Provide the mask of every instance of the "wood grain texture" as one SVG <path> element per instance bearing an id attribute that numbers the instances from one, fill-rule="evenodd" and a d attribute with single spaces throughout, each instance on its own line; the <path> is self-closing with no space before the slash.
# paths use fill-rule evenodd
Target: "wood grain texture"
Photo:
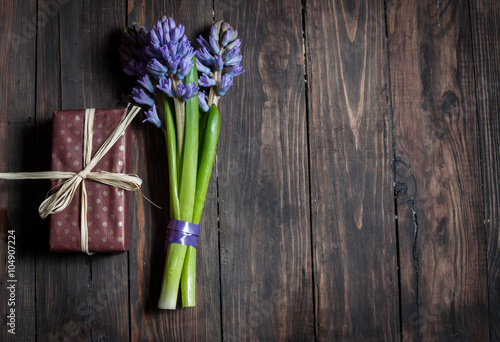
<path id="1" fill-rule="evenodd" d="M 158 310 L 157 305 L 159 297 L 166 254 L 164 250 L 167 226 L 169 218 L 168 171 L 164 137 L 161 131 L 149 124 L 139 124 L 134 127 L 134 163 L 137 167 L 136 171 L 143 179 L 143 192 L 163 209 L 159 210 L 144 200 L 138 201 L 133 211 L 140 214 L 132 218 L 137 229 L 132 232 L 136 247 L 130 250 L 130 274 L 134 276 L 130 289 L 131 335 L 132 341 L 220 341 L 221 332 L 220 315 L 220 295 L 216 181 L 214 168 L 201 223 L 201 230 L 197 252 L 196 307 L 175 310 Z M 195 37 L 207 31 L 212 24 L 212 2 L 201 3 L 194 1 L 187 1 L 157 4 L 146 1 L 128 1 L 128 20 L 130 25 L 133 21 L 143 24 L 149 29 L 153 23 L 164 15 L 172 17 L 177 23 L 185 26 L 188 38 L 195 44 Z M 135 84 L 131 83 L 129 92 Z"/>
<path id="2" fill-rule="evenodd" d="M 312 216 L 314 247 L 317 335 L 318 341 L 347 340 L 391 341 L 398 340 L 399 324 L 397 257 L 389 134 L 389 113 L 386 100 L 386 86 L 387 80 L 384 35 L 383 1 L 309 1 L 307 5 L 306 32 L 309 91 L 309 133 L 311 156 L 311 197 L 314 202 Z"/>
<path id="3" fill-rule="evenodd" d="M 31 149 L 34 144 L 35 122 L 34 108 L 35 104 L 34 76 L 36 55 L 35 45 L 36 25 L 36 1 L 3 1 L 0 6 L 0 156 L 0 172 L 27 171 L 33 170 L 35 163 Z M 35 256 L 36 206 L 33 196 L 33 182 L 13 182 L 0 180 L 0 310 L 2 317 L 0 332 L 0 340 L 7 341 L 14 337 L 24 341 L 36 341 L 33 332 L 35 325 Z M 14 335 L 7 331 L 13 327 L 5 325 L 12 320 L 6 317 L 11 313 L 10 309 L 14 309 Z M 8 248 L 14 247 L 15 264 L 9 264 Z M 12 270 L 10 266 L 14 266 L 14 278 L 8 277 L 7 269 Z M 14 236 L 14 240 L 8 239 L 8 235 Z M 14 234 L 8 234 L 11 229 Z M 14 241 L 15 245 L 8 243 Z"/>
<path id="4" fill-rule="evenodd" d="M 476 0 L 470 2 L 472 24 L 477 102 L 477 111 L 479 119 L 479 129 L 481 140 L 481 149 L 483 177 L 483 189 L 485 205 L 484 218 L 486 233 L 488 268 L 488 281 L 491 341 L 500 341 L 500 233 L 499 229 L 500 215 L 499 205 L 500 195 L 500 122 L 499 114 L 500 108 L 500 11 L 498 2 L 491 0 Z"/>
<path id="5" fill-rule="evenodd" d="M 247 72 L 235 79 L 235 84 L 221 100 L 221 129 L 218 154 L 218 187 L 219 195 L 223 337 L 224 341 L 265 341 L 314 340 L 314 315 L 313 311 L 311 245 L 309 201 L 305 91 L 300 1 L 220 1 L 215 3 L 215 18 L 225 20 L 237 29 L 242 42 L 243 67 Z"/>
<path id="6" fill-rule="evenodd" d="M 40 162 L 46 170 L 50 165 L 50 132 L 52 111 L 58 109 L 111 108 L 117 106 L 120 90 L 118 86 L 121 75 L 119 56 L 117 52 L 121 31 L 126 19 L 125 5 L 120 1 L 88 1 L 84 2 L 68 1 L 40 1 L 38 8 L 39 18 L 45 16 L 44 22 L 38 26 L 37 45 L 38 54 L 37 65 L 37 127 Z M 48 252 L 48 244 L 40 246 L 37 256 L 37 301 L 39 305 L 37 312 L 37 335 L 42 340 L 65 340 L 76 339 L 80 341 L 103 340 L 129 340 L 128 269 L 127 253 L 116 255 L 94 255 L 90 257 L 83 254 L 61 254 Z"/>
<path id="7" fill-rule="evenodd" d="M 402 329 L 404 341 L 436 340 L 489 341 L 485 243 L 483 226 L 478 131 L 476 115 L 471 36 L 467 1 L 425 1 L 415 2 L 389 1 L 387 8 L 390 64 L 391 76 L 395 147 L 397 174 L 398 206 L 401 264 Z"/>
<path id="8" fill-rule="evenodd" d="M 122 27 L 135 21 L 149 26 L 164 14 L 185 25 L 190 40 L 207 32 L 213 20 L 223 19 L 236 27 L 243 42 L 243 73 L 221 101 L 221 132 L 218 155 L 205 205 L 197 261 L 197 307 L 170 312 L 156 309 L 165 259 L 164 244 L 169 214 L 167 163 L 164 138 L 155 127 L 137 118 L 130 128 L 132 135 L 132 171 L 144 179 L 142 194 L 165 209 L 157 209 L 139 194 L 131 195 L 131 252 L 118 255 L 61 254 L 48 252 L 49 221 L 37 218 L 37 209 L 51 185 L 48 181 L 0 181 L 0 341 L 461 341 L 500 341 L 500 236 L 499 229 L 500 163 L 500 1 L 491 0 L 351 0 L 254 0 L 176 1 L 118 0 L 7 0 L 0 2 L 0 172 L 50 170 L 52 110 L 124 106 L 135 81 L 122 73 L 118 50 Z M 16 231 L 16 336 L 8 335 L 7 231 Z"/>

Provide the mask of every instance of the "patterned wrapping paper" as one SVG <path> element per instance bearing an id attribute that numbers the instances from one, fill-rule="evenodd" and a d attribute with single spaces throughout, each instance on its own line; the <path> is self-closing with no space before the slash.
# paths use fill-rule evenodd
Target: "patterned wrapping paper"
<path id="1" fill-rule="evenodd" d="M 120 252 L 127 251 L 129 247 L 129 192 L 90 180 L 84 180 L 88 198 L 88 207 L 87 214 L 88 224 L 89 252 Z M 78 172 L 84 168 L 83 161 L 83 142 L 85 115 L 85 110 L 70 110 L 53 112 L 52 161 L 52 170 Z M 80 238 L 81 192 L 82 187 L 80 186 L 71 203 L 66 209 L 59 213 L 51 215 L 50 228 L 50 250 L 60 252 L 81 252 Z M 92 143 L 92 157 L 115 129 L 126 109 L 96 109 Z M 129 136 L 126 130 L 116 143 L 92 171 L 103 171 L 123 173 L 127 173 L 127 157 L 130 156 Z M 56 181 L 53 185 L 58 185 L 62 181 Z"/>

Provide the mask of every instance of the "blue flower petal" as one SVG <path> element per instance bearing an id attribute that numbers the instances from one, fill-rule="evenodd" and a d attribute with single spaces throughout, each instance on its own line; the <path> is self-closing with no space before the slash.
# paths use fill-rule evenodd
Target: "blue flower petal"
<path id="1" fill-rule="evenodd" d="M 176 24 L 173 18 L 169 17 L 167 20 L 167 23 L 169 31 L 172 31 L 174 28 L 175 30 Z"/>
<path id="2" fill-rule="evenodd" d="M 230 29 L 228 29 L 228 30 L 224 32 L 223 37 L 221 43 L 222 46 L 224 47 L 228 46 L 227 45 L 231 40 L 233 33 L 234 32 Z"/>
<path id="3" fill-rule="evenodd" d="M 181 56 L 178 56 L 173 58 L 169 56 L 167 59 L 167 62 L 169 66 L 169 69 L 172 74 L 176 74 L 177 72 L 178 67 L 181 60 L 182 59 Z"/>
<path id="4" fill-rule="evenodd" d="M 201 91 L 198 94 L 198 102 L 200 107 L 204 112 L 208 112 L 209 111 L 209 107 L 207 103 L 207 96 L 205 92 Z"/>
<path id="5" fill-rule="evenodd" d="M 208 49 L 217 54 L 220 52 L 220 49 L 217 42 L 213 36 L 209 36 L 209 42 L 211 49 Z"/>
<path id="6" fill-rule="evenodd" d="M 227 51 L 228 50 L 232 50 L 234 48 L 239 48 L 241 46 L 241 42 L 240 39 L 237 39 L 235 40 L 226 46 Z"/>
<path id="7" fill-rule="evenodd" d="M 196 92 L 198 91 L 198 87 L 196 87 L 196 82 L 192 82 L 194 83 L 187 84 L 185 87 L 185 92 L 183 96 L 182 97 L 184 101 L 188 101 L 191 98 L 195 96 L 196 96 Z"/>
<path id="8" fill-rule="evenodd" d="M 123 70 L 125 74 L 132 76 L 141 76 L 145 74 L 146 74 L 146 69 L 144 63 L 136 60 L 132 59 L 125 65 Z"/>
<path id="9" fill-rule="evenodd" d="M 217 91 L 218 95 L 221 96 L 225 95 L 225 94 L 229 88 L 233 85 L 233 78 L 231 77 L 222 76 L 221 79 L 221 85 L 219 89 Z"/>
<path id="10" fill-rule="evenodd" d="M 172 80 L 171 82 L 170 78 L 162 78 L 159 81 L 159 85 L 158 83 L 157 88 L 163 92 L 168 96 L 170 97 L 174 97 L 174 94 L 172 88 Z"/>
<path id="11" fill-rule="evenodd" d="M 201 47 L 207 49 L 209 51 L 211 51 L 211 45 L 200 35 L 196 40 Z"/>
<path id="12" fill-rule="evenodd" d="M 217 22 L 216 24 L 211 27 L 210 32 L 210 36 L 214 37 L 214 38 L 217 42 L 219 39 L 218 27 L 220 22 Z"/>
<path id="13" fill-rule="evenodd" d="M 180 83 L 181 84 L 178 84 L 174 94 L 175 94 L 175 97 L 180 98 L 184 96 L 186 92 L 186 86 L 184 84 Z"/>
<path id="14" fill-rule="evenodd" d="M 227 66 L 232 66 L 241 63 L 242 59 L 242 56 L 240 55 L 238 55 L 226 60 L 225 59 L 224 65 Z"/>
<path id="15" fill-rule="evenodd" d="M 184 34 L 184 26 L 180 25 L 179 25 L 171 32 L 171 36 L 170 37 L 172 42 L 177 43 L 181 38 Z"/>
<path id="16" fill-rule="evenodd" d="M 168 68 L 157 60 L 156 58 L 153 58 L 148 64 L 146 68 L 148 72 L 149 72 L 154 76 L 158 78 L 163 78 L 168 71 Z"/>
<path id="17" fill-rule="evenodd" d="M 202 49 L 198 50 L 197 49 L 196 56 L 200 62 L 204 64 L 205 66 L 209 66 L 213 64 L 214 62 L 214 58 L 209 52 L 206 48 L 200 48 Z"/>
<path id="18" fill-rule="evenodd" d="M 158 116 L 155 105 L 154 105 L 147 111 L 143 113 L 148 117 L 144 120 L 142 121 L 144 122 L 148 121 L 152 123 L 159 128 L 161 128 L 162 124 L 162 123 Z"/>
<path id="19" fill-rule="evenodd" d="M 201 73 L 207 74 L 207 75 L 211 73 L 211 72 L 210 68 L 209 68 L 203 64 L 196 58 L 196 63 L 197 71 Z"/>
<path id="20" fill-rule="evenodd" d="M 214 63 L 217 70 L 222 70 L 224 66 L 224 62 L 222 56 L 218 54 L 214 57 Z"/>
<path id="21" fill-rule="evenodd" d="M 199 85 L 202 87 L 208 87 L 215 86 L 216 84 L 216 80 L 212 78 L 205 74 L 202 74 L 200 78 L 199 79 Z"/>
<path id="22" fill-rule="evenodd" d="M 157 34 L 156 33 L 154 29 L 151 29 L 149 33 L 151 43 L 155 43 L 159 45 L 160 43 L 160 41 Z"/>
<path id="23" fill-rule="evenodd" d="M 183 58 L 180 63 L 179 66 L 179 70 L 177 74 L 177 78 L 180 80 L 183 80 L 184 78 L 191 69 L 193 67 L 193 63 L 192 60 Z"/>
<path id="24" fill-rule="evenodd" d="M 151 93 L 155 93 L 155 89 L 150 79 L 148 74 L 145 74 L 145 75 L 141 77 L 138 79 L 138 83 Z"/>
<path id="25" fill-rule="evenodd" d="M 234 66 L 228 72 L 224 74 L 227 77 L 235 77 L 245 72 L 242 67 L 238 64 Z"/>
<path id="26" fill-rule="evenodd" d="M 148 95 L 146 93 L 143 89 L 134 88 L 132 91 L 132 97 L 135 102 L 139 104 L 143 104 L 149 106 L 153 106 L 154 104 L 154 100 Z"/>

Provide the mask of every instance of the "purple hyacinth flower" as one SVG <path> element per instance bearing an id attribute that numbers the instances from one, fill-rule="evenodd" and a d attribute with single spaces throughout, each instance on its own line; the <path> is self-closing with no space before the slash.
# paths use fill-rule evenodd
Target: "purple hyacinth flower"
<path id="1" fill-rule="evenodd" d="M 159 128 L 161 128 L 162 124 L 162 123 L 158 116 L 155 105 L 154 105 L 147 111 L 143 113 L 148 117 L 144 120 L 143 119 L 143 123 L 147 121 L 151 122 L 152 123 Z"/>
<path id="2" fill-rule="evenodd" d="M 193 62 L 184 58 L 183 58 L 180 63 L 179 66 L 179 70 L 177 74 L 177 78 L 180 80 L 183 80 L 184 78 L 191 69 L 193 66 Z"/>
<path id="3" fill-rule="evenodd" d="M 171 56 L 169 47 L 166 45 L 164 45 L 160 47 L 159 50 L 155 50 L 161 52 L 161 58 L 164 60 L 166 60 Z"/>
<path id="4" fill-rule="evenodd" d="M 241 42 L 240 39 L 237 39 L 235 40 L 226 46 L 226 50 L 232 50 L 234 48 L 239 48 L 241 46 Z"/>
<path id="5" fill-rule="evenodd" d="M 209 68 L 203 64 L 197 59 L 196 58 L 196 63 L 197 71 L 208 75 L 208 74 L 212 73 L 211 72 L 210 68 Z"/>
<path id="6" fill-rule="evenodd" d="M 178 57 L 182 57 L 177 54 L 178 48 L 178 47 L 180 43 L 175 43 L 169 42 L 167 46 L 168 46 L 169 50 L 170 51 L 169 56 L 173 58 Z"/>
<path id="7" fill-rule="evenodd" d="M 228 29 L 228 30 L 224 32 L 221 43 L 222 46 L 225 47 L 227 46 L 231 39 L 233 34 L 233 31 L 230 29 Z"/>
<path id="8" fill-rule="evenodd" d="M 194 53 L 190 43 L 185 34 L 185 28 L 181 25 L 176 26 L 175 22 L 172 18 L 168 18 L 164 16 L 154 25 L 149 34 L 150 38 L 150 44 L 147 53 L 150 57 L 158 59 L 164 65 L 169 65 L 170 72 L 175 75 L 177 71 L 177 65 L 171 65 L 171 63 L 177 62 L 182 58 L 191 59 Z"/>
<path id="9" fill-rule="evenodd" d="M 162 19 L 156 22 L 156 25 L 153 25 L 153 27 L 151 31 L 155 31 L 156 34 L 158 38 L 158 42 L 161 46 L 162 45 L 166 42 L 165 41 L 163 26 L 163 22 L 165 18 L 166 20 L 165 15 Z"/>
<path id="10" fill-rule="evenodd" d="M 158 59 L 153 58 L 148 64 L 146 68 L 148 72 L 149 72 L 154 76 L 158 78 L 163 78 L 168 71 L 168 68 L 157 60 Z"/>
<path id="11" fill-rule="evenodd" d="M 207 103 L 207 96 L 205 92 L 201 91 L 198 94 L 198 101 L 199 105 L 202 110 L 202 111 L 207 112 L 209 111 L 209 107 Z"/>
<path id="12" fill-rule="evenodd" d="M 212 78 L 205 74 L 202 74 L 200 78 L 199 79 L 199 85 L 202 87 L 211 87 L 216 85 L 216 80 Z"/>
<path id="13" fill-rule="evenodd" d="M 233 29 L 233 33 L 231 39 L 230 37 L 230 42 L 232 42 L 237 39 L 238 35 L 237 29 L 236 31 L 233 27 L 232 31 Z"/>
<path id="14" fill-rule="evenodd" d="M 200 35 L 196 40 L 200 46 L 208 50 L 209 51 L 211 51 L 211 45 Z"/>
<path id="15" fill-rule="evenodd" d="M 125 74 L 132 76 L 141 76 L 145 74 L 146 74 L 146 69 L 144 63 L 136 60 L 135 59 L 131 59 L 125 64 L 124 65 L 123 70 Z"/>
<path id="16" fill-rule="evenodd" d="M 180 98 L 184 96 L 186 92 L 186 86 L 184 84 L 180 83 L 181 84 L 178 84 L 176 89 L 174 93 L 175 97 Z"/>
<path id="17" fill-rule="evenodd" d="M 229 66 L 235 65 L 241 62 L 242 58 L 242 57 L 240 54 L 240 48 L 235 48 L 231 50 L 226 54 L 224 56 L 224 65 Z"/>
<path id="18" fill-rule="evenodd" d="M 232 66 L 238 64 L 242 61 L 242 56 L 240 55 L 238 55 L 224 62 L 225 66 Z"/>
<path id="19" fill-rule="evenodd" d="M 228 48 L 223 54 L 224 61 L 228 60 L 229 59 L 233 58 L 238 55 L 240 54 L 240 49 L 239 47 L 235 47 L 235 48 L 229 50 Z"/>
<path id="20" fill-rule="evenodd" d="M 225 95 L 225 94 L 229 88 L 233 85 L 233 78 L 231 77 L 222 76 L 221 79 L 221 85 L 217 92 L 218 95 L 221 96 Z"/>
<path id="21" fill-rule="evenodd" d="M 147 32 L 143 26 L 135 24 L 131 27 L 125 28 L 121 38 L 121 44 L 119 48 L 125 74 L 136 76 L 141 76 L 145 74 L 145 65 L 149 59 L 149 57 L 145 55 L 145 48 L 148 43 L 147 36 Z"/>
<path id="22" fill-rule="evenodd" d="M 175 22 L 173 18 L 169 17 L 170 18 L 167 18 L 164 25 L 166 25 L 166 28 L 170 31 L 172 31 L 176 26 Z"/>
<path id="23" fill-rule="evenodd" d="M 161 44 L 160 40 L 155 30 L 153 29 L 152 28 L 149 32 L 149 38 L 152 44 L 154 44 L 160 46 Z"/>
<path id="24" fill-rule="evenodd" d="M 170 57 L 167 58 L 167 62 L 169 66 L 169 69 L 172 74 L 176 74 L 180 62 L 182 58 L 181 56 L 173 57 L 168 56 Z"/>
<path id="25" fill-rule="evenodd" d="M 162 58 L 161 48 L 159 44 L 153 44 L 152 42 L 151 46 L 148 46 L 144 48 L 144 52 L 149 58 L 153 58 L 160 59 Z"/>
<path id="26" fill-rule="evenodd" d="M 171 32 L 170 36 L 171 42 L 176 43 L 181 39 L 184 34 L 184 30 L 185 30 L 184 26 L 180 25 L 179 25 Z"/>
<path id="27" fill-rule="evenodd" d="M 234 66 L 224 75 L 227 77 L 234 77 L 239 75 L 245 72 L 245 70 L 243 70 L 242 66 L 241 66 L 238 64 Z"/>
<path id="28" fill-rule="evenodd" d="M 150 107 L 154 105 L 154 100 L 148 95 L 146 93 L 143 89 L 133 88 L 132 92 L 132 96 L 133 100 L 137 103 L 146 105 Z"/>
<path id="29" fill-rule="evenodd" d="M 170 97 L 174 97 L 174 93 L 172 89 L 172 81 L 169 79 L 171 78 L 161 78 L 160 80 L 159 78 L 159 83 L 157 86 L 157 88 L 163 92 L 168 96 Z"/>
<path id="30" fill-rule="evenodd" d="M 198 87 L 196 87 L 196 82 L 192 82 L 192 83 L 185 85 L 184 95 L 182 97 L 183 101 L 187 101 L 191 98 L 195 96 L 196 96 L 196 92 L 198 91 Z"/>
<path id="31" fill-rule="evenodd" d="M 210 36 L 215 37 L 213 38 L 217 41 L 219 40 L 219 36 L 218 32 L 219 28 L 218 24 L 221 22 L 219 22 L 217 23 L 211 27 L 210 32 Z"/>
<path id="32" fill-rule="evenodd" d="M 221 25 L 222 32 L 224 32 L 228 30 L 229 29 L 231 29 L 231 27 L 229 23 L 221 21 L 222 22 Z"/>
<path id="33" fill-rule="evenodd" d="M 210 35 L 207 40 L 200 37 L 197 40 L 201 47 L 196 52 L 196 64 L 198 72 L 200 73 L 199 82 L 199 87 L 211 88 L 216 91 L 217 96 L 223 96 L 233 84 L 233 78 L 245 72 L 241 65 L 242 57 L 240 52 L 241 46 L 241 42 L 238 38 L 238 32 L 227 23 L 219 21 L 210 28 Z M 199 95 L 199 105 L 206 108 L 205 105 L 209 105 L 206 96 Z"/>
<path id="34" fill-rule="evenodd" d="M 207 66 L 212 65 L 214 62 L 214 58 L 209 52 L 206 48 L 202 48 L 199 50 L 197 50 L 196 56 L 200 62 Z"/>
<path id="35" fill-rule="evenodd" d="M 224 62 L 222 56 L 218 54 L 216 54 L 214 58 L 214 60 L 215 68 L 220 71 L 221 70 L 222 70 L 224 66 Z"/>
<path id="36" fill-rule="evenodd" d="M 178 43 L 177 49 L 175 53 L 180 56 L 181 56 L 186 59 L 192 59 L 192 58 L 194 55 L 194 50 L 192 47 L 190 42 L 187 39 L 183 41 Z"/>
<path id="37" fill-rule="evenodd" d="M 217 54 L 220 52 L 220 49 L 217 43 L 217 42 L 213 36 L 210 36 L 209 39 L 209 43 L 212 51 Z"/>
<path id="38" fill-rule="evenodd" d="M 155 90 L 154 86 L 151 81 L 148 74 L 146 74 L 138 79 L 138 83 L 151 93 L 154 93 L 155 91 Z"/>

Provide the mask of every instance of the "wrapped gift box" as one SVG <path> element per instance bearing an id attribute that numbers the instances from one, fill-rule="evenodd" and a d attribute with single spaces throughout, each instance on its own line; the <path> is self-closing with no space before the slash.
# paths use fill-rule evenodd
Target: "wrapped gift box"
<path id="1" fill-rule="evenodd" d="M 87 195 L 88 244 L 90 252 L 120 252 L 127 251 L 129 247 L 129 192 L 91 180 L 84 179 Z M 83 169 L 83 143 L 85 115 L 86 110 L 69 110 L 53 112 L 52 161 L 52 170 L 78 172 Z M 65 252 L 74 252 L 81 251 L 80 219 L 81 211 L 80 207 L 82 186 L 80 186 L 70 205 L 60 213 L 51 215 L 50 228 L 50 251 Z M 126 109 L 96 109 L 93 129 L 92 150 L 91 157 L 95 153 L 114 130 Z M 120 173 L 127 173 L 127 162 L 130 157 L 129 135 L 126 130 L 116 143 L 92 171 L 104 171 Z M 53 184 L 58 185 L 59 181 Z"/>

